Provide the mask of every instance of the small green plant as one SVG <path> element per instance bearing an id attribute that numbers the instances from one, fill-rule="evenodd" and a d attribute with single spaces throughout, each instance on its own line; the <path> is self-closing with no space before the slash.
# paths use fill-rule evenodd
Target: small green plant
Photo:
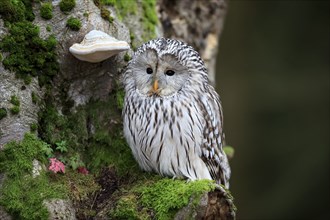
<path id="1" fill-rule="evenodd" d="M 76 154 L 70 157 L 68 161 L 70 162 L 68 163 L 71 167 L 74 171 L 75 170 L 80 167 L 85 167 L 85 165 L 82 161 L 79 154 L 77 152 Z"/>
<path id="2" fill-rule="evenodd" d="M 47 25 L 46 28 L 47 31 L 50 32 L 51 32 L 52 29 L 50 25 Z"/>
<path id="3" fill-rule="evenodd" d="M 7 110 L 4 108 L 0 108 L 0 120 L 7 116 Z"/>
<path id="4" fill-rule="evenodd" d="M 47 157 L 48 158 L 54 157 L 53 150 L 49 144 L 45 143 L 46 144 L 42 145 L 41 150 Z"/>
<path id="5" fill-rule="evenodd" d="M 130 59 L 131 61 L 131 57 L 127 52 L 124 56 L 124 59 L 127 63 Z"/>
<path id="6" fill-rule="evenodd" d="M 76 5 L 76 1 L 74 0 L 61 0 L 60 5 L 59 3 L 60 9 L 63 12 L 68 12 L 72 10 L 75 6 Z"/>
<path id="7" fill-rule="evenodd" d="M 67 22 L 66 26 L 70 28 L 71 30 L 78 31 L 81 27 L 81 21 L 79 19 L 72 17 L 70 17 L 67 21 Z"/>
<path id="8" fill-rule="evenodd" d="M 14 115 L 18 114 L 20 111 L 20 107 L 18 106 L 12 106 L 14 107 L 10 108 L 10 112 Z"/>
<path id="9" fill-rule="evenodd" d="M 55 143 L 56 145 L 56 150 L 61 151 L 59 152 L 64 153 L 68 151 L 67 142 L 63 140 L 63 141 Z"/>
<path id="10" fill-rule="evenodd" d="M 20 102 L 17 96 L 13 95 L 14 96 L 11 96 L 10 104 L 11 103 L 16 106 L 19 106 L 20 104 Z"/>
<path id="11" fill-rule="evenodd" d="M 45 19 L 48 20 L 52 18 L 53 17 L 52 12 L 53 12 L 53 8 L 52 4 L 47 2 L 48 3 L 44 3 L 41 5 L 40 12 L 40 16 Z"/>

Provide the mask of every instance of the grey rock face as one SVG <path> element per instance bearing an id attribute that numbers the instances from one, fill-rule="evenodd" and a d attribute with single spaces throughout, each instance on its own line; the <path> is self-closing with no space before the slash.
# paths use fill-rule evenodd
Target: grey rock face
<path id="1" fill-rule="evenodd" d="M 15 78 L 15 74 L 4 69 L 2 63 L 0 63 L 0 108 L 5 108 L 7 111 L 7 116 L 0 120 L 0 151 L 6 143 L 13 140 L 21 140 L 26 132 L 30 131 L 30 124 L 38 122 L 38 116 L 39 106 L 33 103 L 31 95 L 33 91 L 37 96 L 42 96 L 42 92 L 38 84 L 37 79 L 34 78 L 30 84 L 31 85 L 25 85 L 23 81 L 19 79 Z M 20 110 L 18 114 L 14 114 L 10 113 L 10 108 L 14 107 L 10 102 L 11 96 L 17 96 L 20 102 Z"/>
<path id="2" fill-rule="evenodd" d="M 75 211 L 73 207 L 72 206 L 71 202 L 67 201 L 68 200 L 57 199 L 54 199 L 50 200 L 44 201 L 44 205 L 46 206 L 50 214 L 49 219 L 50 220 L 56 219 L 59 220 L 74 220 L 76 219 L 75 215 Z"/>

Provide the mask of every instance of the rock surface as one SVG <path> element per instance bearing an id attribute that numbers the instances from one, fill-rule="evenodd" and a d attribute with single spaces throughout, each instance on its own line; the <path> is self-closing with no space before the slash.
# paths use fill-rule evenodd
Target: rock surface
<path id="1" fill-rule="evenodd" d="M 13 140 L 21 140 L 26 132 L 30 132 L 30 125 L 38 122 L 38 112 L 40 107 L 32 102 L 32 93 L 33 91 L 37 97 L 42 97 L 43 91 L 39 87 L 37 79 L 35 77 L 29 85 L 25 85 L 23 81 L 16 78 L 14 73 L 8 71 L 4 69 L 2 63 L 0 63 L 0 108 L 5 108 L 7 111 L 7 116 L 0 120 L 0 151 L 6 143 Z M 11 114 L 10 109 L 14 106 L 10 101 L 12 96 L 16 96 L 20 102 L 20 111 L 16 114 Z"/>
<path id="2" fill-rule="evenodd" d="M 50 213 L 49 220 L 55 220 L 53 219 L 62 220 L 74 220 L 76 219 L 74 207 L 73 209 L 71 202 L 66 200 L 58 199 L 53 199 L 51 200 L 44 201 L 44 203 Z"/>

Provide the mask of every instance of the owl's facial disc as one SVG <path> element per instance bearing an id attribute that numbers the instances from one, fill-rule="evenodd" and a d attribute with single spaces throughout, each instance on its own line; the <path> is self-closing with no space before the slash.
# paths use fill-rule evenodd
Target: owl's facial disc
<path id="1" fill-rule="evenodd" d="M 181 64 L 178 60 L 177 57 L 171 54 L 161 54 L 157 51 L 153 49 L 148 49 L 138 57 L 131 67 L 134 77 L 135 85 L 140 94 L 145 95 L 151 97 L 163 97 L 170 96 L 174 94 L 180 90 L 185 84 L 185 83 L 190 76 L 188 69 Z"/>

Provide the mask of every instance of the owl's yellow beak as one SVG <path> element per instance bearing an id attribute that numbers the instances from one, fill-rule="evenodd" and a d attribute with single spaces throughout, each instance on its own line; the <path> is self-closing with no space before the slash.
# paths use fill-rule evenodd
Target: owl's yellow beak
<path id="1" fill-rule="evenodd" d="M 153 86 L 153 92 L 156 93 L 157 93 L 159 87 L 158 86 L 158 80 L 155 80 Z"/>
<path id="2" fill-rule="evenodd" d="M 159 91 L 158 88 L 159 90 L 158 81 L 159 80 L 155 80 L 153 83 L 152 89 L 150 90 L 149 94 L 150 96 L 154 95 L 158 95 Z"/>

